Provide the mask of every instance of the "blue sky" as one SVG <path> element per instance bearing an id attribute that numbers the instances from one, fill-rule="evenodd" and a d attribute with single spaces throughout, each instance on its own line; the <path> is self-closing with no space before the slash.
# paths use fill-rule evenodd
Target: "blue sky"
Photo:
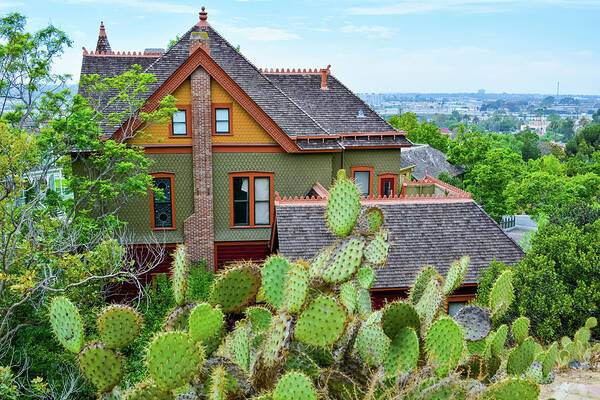
<path id="1" fill-rule="evenodd" d="M 99 24 L 103 20 L 113 50 L 139 51 L 149 47 L 165 47 L 170 40 L 196 23 L 200 6 L 206 5 L 210 24 L 260 67 L 324 67 L 331 63 L 333 73 L 356 92 L 472 92 L 482 88 L 489 92 L 530 93 L 554 93 L 559 80 L 562 94 L 600 94 L 600 0 L 414 0 L 396 1 L 378 0 L 296 1 L 280 0 L 210 1 L 166 0 L 0 0 L 0 14 L 17 11 L 27 15 L 30 29 L 37 29 L 51 23 L 66 31 L 75 42 L 56 65 L 58 71 L 78 76 L 83 45 L 89 50 L 95 48 Z"/>

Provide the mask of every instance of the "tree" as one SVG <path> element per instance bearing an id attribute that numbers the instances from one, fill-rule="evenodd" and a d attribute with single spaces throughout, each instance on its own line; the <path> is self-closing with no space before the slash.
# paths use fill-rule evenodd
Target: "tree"
<path id="1" fill-rule="evenodd" d="M 591 123 L 594 124 L 600 124 L 600 109 L 599 109 L 595 112 L 594 112 Z"/>
<path id="2" fill-rule="evenodd" d="M 567 143 L 566 151 L 569 156 L 578 156 L 585 159 L 590 157 L 596 151 L 600 150 L 600 124 L 593 124 L 579 131 L 573 139 Z"/>
<path id="3" fill-rule="evenodd" d="M 407 112 L 403 114 L 391 116 L 388 120 L 394 127 L 400 130 L 408 131 L 407 138 L 414 143 L 424 143 L 445 153 L 447 153 L 449 148 L 449 144 L 451 140 L 448 135 L 442 134 L 440 128 L 435 124 L 427 122 L 419 123 L 415 113 Z"/>
<path id="4" fill-rule="evenodd" d="M 539 146 L 539 139 L 538 135 L 530 130 L 520 131 L 516 136 L 516 139 L 520 142 L 521 146 L 520 152 L 524 161 L 527 161 L 531 159 L 536 159 L 541 157 L 541 150 Z"/>
<path id="5" fill-rule="evenodd" d="M 464 165 L 467 170 L 471 170 L 479 162 L 483 159 L 492 146 L 491 142 L 481 131 L 472 128 L 468 129 L 462 124 L 457 133 L 457 140 L 451 144 L 448 154 L 448 161 L 454 164 L 460 165 Z"/>

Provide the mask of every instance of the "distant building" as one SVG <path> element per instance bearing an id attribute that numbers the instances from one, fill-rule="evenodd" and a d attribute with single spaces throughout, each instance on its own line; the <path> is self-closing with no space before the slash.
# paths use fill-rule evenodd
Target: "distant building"
<path id="1" fill-rule="evenodd" d="M 534 131 L 539 135 L 541 136 L 546 134 L 547 128 L 550 123 L 549 121 L 545 121 L 534 120 L 530 121 L 527 121 L 523 124 L 521 125 L 520 130 L 522 131 L 528 129 L 530 129 Z"/>
<path id="2" fill-rule="evenodd" d="M 442 134 L 452 135 L 453 133 L 452 131 L 446 128 L 440 128 Z"/>

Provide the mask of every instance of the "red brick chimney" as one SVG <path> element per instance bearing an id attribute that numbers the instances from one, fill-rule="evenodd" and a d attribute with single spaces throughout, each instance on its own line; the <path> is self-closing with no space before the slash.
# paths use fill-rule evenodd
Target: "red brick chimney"
<path id="1" fill-rule="evenodd" d="M 214 255 L 214 228 L 212 178 L 211 98 L 210 76 L 202 67 L 198 67 L 191 75 L 191 104 L 192 140 L 192 160 L 194 191 L 194 214 L 187 218 L 184 224 L 184 238 L 188 260 L 200 260 L 204 258 L 207 260 L 207 269 L 213 269 L 215 264 Z M 209 39 L 206 32 L 192 32 L 189 41 L 189 50 L 190 56 L 199 46 L 209 53 Z M 206 21 L 206 14 L 203 7 L 200 16 L 201 23 Z"/>
<path id="2" fill-rule="evenodd" d="M 330 69 L 331 65 L 328 65 L 326 69 L 322 69 L 320 70 L 322 78 L 321 81 L 321 89 L 324 90 L 328 90 L 327 83 L 327 76 L 330 72 Z"/>

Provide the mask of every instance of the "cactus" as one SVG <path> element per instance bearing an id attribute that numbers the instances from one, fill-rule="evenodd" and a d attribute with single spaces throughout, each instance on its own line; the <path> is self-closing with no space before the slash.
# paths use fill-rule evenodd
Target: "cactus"
<path id="1" fill-rule="evenodd" d="M 315 346 L 322 347 L 331 345 L 337 341 L 343 333 L 346 322 L 346 312 L 343 306 L 335 299 L 330 297 L 320 296 L 313 301 L 302 313 L 298 319 L 296 326 L 295 335 L 296 339 L 304 343 Z"/>
<path id="2" fill-rule="evenodd" d="M 539 386 L 532 381 L 524 379 L 511 379 L 507 380 L 501 381 L 492 385 L 486 390 L 482 396 L 482 399 L 491 400 L 513 400 L 517 399 L 522 400 L 537 400 L 539 396 L 540 390 Z"/>
<path id="3" fill-rule="evenodd" d="M 233 350 L 234 360 L 244 371 L 248 372 L 250 369 L 250 343 L 246 329 L 246 324 L 238 322 L 235 329 L 233 333 Z"/>
<path id="4" fill-rule="evenodd" d="M 493 318 L 498 319 L 508 310 L 514 299 L 514 290 L 512 284 L 512 271 L 506 270 L 499 276 L 494 284 L 490 293 L 489 304 Z"/>
<path id="5" fill-rule="evenodd" d="M 155 384 L 161 389 L 167 391 L 177 388 L 189 382 L 200 370 L 204 357 L 204 352 L 186 332 L 165 332 L 156 334 L 148 347 L 146 358 L 146 366 Z"/>
<path id="6" fill-rule="evenodd" d="M 207 400 L 226 400 L 228 393 L 235 391 L 236 381 L 230 375 L 222 365 L 218 365 L 212 369 L 209 378 L 209 382 L 207 394 Z"/>
<path id="7" fill-rule="evenodd" d="M 329 193 L 326 216 L 328 226 L 332 232 L 338 236 L 345 237 L 351 233 L 358 219 L 360 212 L 360 193 L 359 189 L 352 181 L 347 178 L 344 169 L 338 171 L 336 180 Z"/>
<path id="8" fill-rule="evenodd" d="M 102 310 L 97 321 L 97 325 L 101 340 L 107 348 L 116 349 L 120 349 L 128 345 L 138 336 L 141 329 L 142 321 L 141 317 L 137 311 L 131 307 L 122 305 L 110 305 Z"/>
<path id="9" fill-rule="evenodd" d="M 395 376 L 399 373 L 404 373 L 416 368 L 419 357 L 419 341 L 417 335 L 414 330 L 408 327 L 404 327 L 397 332 L 391 341 L 389 347 L 384 363 L 384 366 L 387 376 Z"/>
<path id="10" fill-rule="evenodd" d="M 589 317 L 586 321 L 584 326 L 586 326 L 584 327 L 591 330 L 597 326 L 597 319 L 594 317 Z"/>
<path id="11" fill-rule="evenodd" d="M 177 307 L 176 307 L 170 311 L 166 319 L 165 324 L 165 331 L 179 331 L 186 330 L 188 327 L 189 317 L 194 307 L 196 307 L 197 303 L 190 303 Z"/>
<path id="12" fill-rule="evenodd" d="M 321 250 L 317 253 L 310 265 L 309 272 L 309 277 L 312 279 L 318 278 L 316 279 L 322 278 L 323 271 L 324 271 L 331 256 L 335 247 L 336 246 L 330 246 Z"/>
<path id="13" fill-rule="evenodd" d="M 355 232 L 358 234 L 368 236 L 376 233 L 382 227 L 384 220 L 383 212 L 380 208 L 376 207 L 369 207 L 361 213 L 357 221 L 355 228 Z"/>
<path id="14" fill-rule="evenodd" d="M 486 350 L 488 347 L 488 343 L 487 338 L 476 341 L 466 341 L 467 351 L 468 349 L 469 354 L 474 355 L 478 355 L 483 356 L 486 354 Z"/>
<path id="15" fill-rule="evenodd" d="M 384 309 L 382 316 L 382 323 L 383 329 L 387 336 L 393 339 L 406 327 L 413 328 L 417 333 L 420 329 L 420 320 L 416 310 L 411 304 L 399 301 L 388 304 Z"/>
<path id="16" fill-rule="evenodd" d="M 265 300 L 275 309 L 279 309 L 283 306 L 285 298 L 285 287 L 282 283 L 286 281 L 287 274 L 290 268 L 290 265 L 287 259 L 281 256 L 271 256 L 265 262 L 261 272 L 262 276 L 262 287 L 264 291 Z"/>
<path id="17" fill-rule="evenodd" d="M 339 297 L 341 302 L 347 309 L 348 313 L 353 314 L 357 306 L 357 301 L 358 293 L 354 283 L 351 280 L 340 285 L 340 292 Z"/>
<path id="18" fill-rule="evenodd" d="M 420 318 L 421 324 L 421 330 L 423 334 L 427 330 L 438 314 L 444 300 L 439 279 L 439 277 L 435 277 L 430 279 L 427 286 L 415 307 L 415 309 Z"/>
<path id="19" fill-rule="evenodd" d="M 536 362 L 533 362 L 525 373 L 526 377 L 538 383 L 543 384 L 551 384 L 554 380 L 554 375 L 551 371 L 548 375 L 544 376 L 543 373 L 543 366 L 542 362 Z"/>
<path id="20" fill-rule="evenodd" d="M 124 395 L 123 400 L 172 400 L 174 396 L 161 390 L 156 386 L 149 383 L 143 382 L 128 390 Z"/>
<path id="21" fill-rule="evenodd" d="M 283 375 L 277 384 L 273 393 L 273 400 L 317 400 L 318 396 L 310 378 L 300 372 L 292 371 Z"/>
<path id="22" fill-rule="evenodd" d="M 372 264 L 377 266 L 384 265 L 387 259 L 389 249 L 388 236 L 387 232 L 378 232 L 374 237 L 369 244 L 365 247 L 364 252 L 364 256 L 367 261 Z"/>
<path id="23" fill-rule="evenodd" d="M 430 280 L 435 277 L 439 275 L 433 266 L 429 265 L 425 265 L 419 273 L 411 290 L 409 296 L 409 301 L 414 305 L 416 305 L 425 291 L 427 287 Z"/>
<path id="24" fill-rule="evenodd" d="M 261 284 L 260 270 L 256 265 L 249 263 L 241 263 L 228 268 L 222 271 L 215 279 L 209 299 L 209 303 L 213 306 L 220 305 L 224 312 L 228 312 L 239 311 L 251 301 L 253 301 Z"/>
<path id="25" fill-rule="evenodd" d="M 359 289 L 357 297 L 357 310 L 360 315 L 367 315 L 371 313 L 372 309 L 372 304 L 370 295 L 368 291 L 364 289 Z"/>
<path id="26" fill-rule="evenodd" d="M 186 260 L 185 257 L 185 247 L 179 244 L 173 254 L 173 260 L 171 270 L 171 279 L 174 298 L 177 305 L 182 305 L 185 299 L 185 295 L 187 286 L 187 277 L 188 273 Z"/>
<path id="27" fill-rule="evenodd" d="M 246 314 L 247 318 L 250 323 L 251 330 L 256 333 L 266 331 L 269 327 L 271 322 L 272 316 L 271 312 L 267 309 L 259 306 L 250 307 L 246 310 Z"/>
<path id="28" fill-rule="evenodd" d="M 78 310 L 66 297 L 60 296 L 54 298 L 51 303 L 49 311 L 50 321 L 55 336 L 64 348 L 74 353 L 78 353 L 82 349 L 84 338 L 83 323 Z"/>
<path id="29" fill-rule="evenodd" d="M 459 260 L 453 262 L 447 274 L 444 285 L 443 290 L 444 295 L 447 296 L 459 287 L 462 283 L 466 275 L 470 260 L 469 256 L 464 256 Z"/>
<path id="30" fill-rule="evenodd" d="M 330 261 L 326 266 L 322 274 L 322 277 L 324 281 L 332 283 L 340 283 L 346 281 L 354 274 L 361 263 L 363 255 L 362 252 L 365 245 L 364 239 L 360 238 L 351 238 L 338 244 L 337 244 L 332 253 Z"/>
<path id="31" fill-rule="evenodd" d="M 90 380 L 100 393 L 106 392 L 110 390 L 118 384 L 122 377 L 124 372 L 123 360 L 113 351 L 107 348 L 103 343 L 97 342 L 92 342 L 84 347 L 79 354 L 78 358 L 79 366 L 86 378 Z"/>
<path id="32" fill-rule="evenodd" d="M 292 328 L 291 317 L 287 314 L 283 313 L 273 317 L 262 348 L 262 357 L 266 366 L 271 367 L 280 361 L 282 353 L 289 343 L 291 326 Z"/>
<path id="33" fill-rule="evenodd" d="M 520 376 L 526 372 L 534 360 L 535 343 L 532 338 L 528 337 L 517 347 L 513 349 L 508 358 L 506 367 L 508 375 Z"/>
<path id="34" fill-rule="evenodd" d="M 478 341 L 487 337 L 491 329 L 491 321 L 489 311 L 483 308 L 475 306 L 466 306 L 459 310 L 457 314 L 453 318 L 463 329 L 465 340 L 470 341 Z"/>
<path id="35" fill-rule="evenodd" d="M 466 378 L 474 379 L 480 381 L 484 380 L 488 376 L 487 366 L 485 361 L 483 357 L 479 355 L 471 355 L 467 360 L 458 367 L 457 372 Z"/>
<path id="36" fill-rule="evenodd" d="M 374 270 L 370 266 L 366 266 L 359 269 L 356 275 L 356 278 L 360 286 L 364 289 L 368 290 L 371 288 L 376 276 Z"/>
<path id="37" fill-rule="evenodd" d="M 513 321 L 511 332 L 513 337 L 517 343 L 522 344 L 529 334 L 530 322 L 529 318 L 525 317 L 526 316 L 522 316 Z"/>
<path id="38" fill-rule="evenodd" d="M 448 317 L 443 317 L 432 324 L 427 333 L 425 340 L 425 351 L 428 359 L 432 364 L 437 366 L 436 373 L 440 376 L 444 376 L 456 368 L 460 360 L 463 350 L 464 345 L 462 329 L 455 321 Z"/>
<path id="39" fill-rule="evenodd" d="M 505 344 L 508 333 L 508 327 L 503 324 L 496 331 L 493 338 L 491 339 L 490 346 L 491 353 L 493 356 L 500 357 Z"/>
<path id="40" fill-rule="evenodd" d="M 286 308 L 289 313 L 295 314 L 301 311 L 307 296 L 309 281 L 308 271 L 309 265 L 303 262 L 293 263 L 287 273 L 285 284 L 284 302 Z"/>
<path id="41" fill-rule="evenodd" d="M 192 339 L 198 342 L 202 342 L 211 339 L 219 334 L 224 324 L 224 315 L 220 309 L 218 308 L 213 309 L 209 303 L 203 303 L 196 306 L 192 311 L 189 317 L 189 334 Z"/>
<path id="42" fill-rule="evenodd" d="M 372 324 L 363 326 L 359 331 L 356 340 L 356 346 L 361 357 L 366 364 L 372 367 L 374 367 L 382 364 L 386 354 L 387 354 L 390 340 L 385 334 L 379 325 Z"/>
<path id="43" fill-rule="evenodd" d="M 555 341 L 548 349 L 545 354 L 544 359 L 542 362 L 542 377 L 548 376 L 552 370 L 556 361 L 558 350 L 558 346 Z"/>
<path id="44" fill-rule="evenodd" d="M 291 371 L 299 371 L 304 373 L 308 376 L 313 379 L 317 379 L 320 373 L 320 369 L 319 366 L 310 356 L 300 350 L 291 352 L 288 357 L 284 368 L 286 372 Z"/>

